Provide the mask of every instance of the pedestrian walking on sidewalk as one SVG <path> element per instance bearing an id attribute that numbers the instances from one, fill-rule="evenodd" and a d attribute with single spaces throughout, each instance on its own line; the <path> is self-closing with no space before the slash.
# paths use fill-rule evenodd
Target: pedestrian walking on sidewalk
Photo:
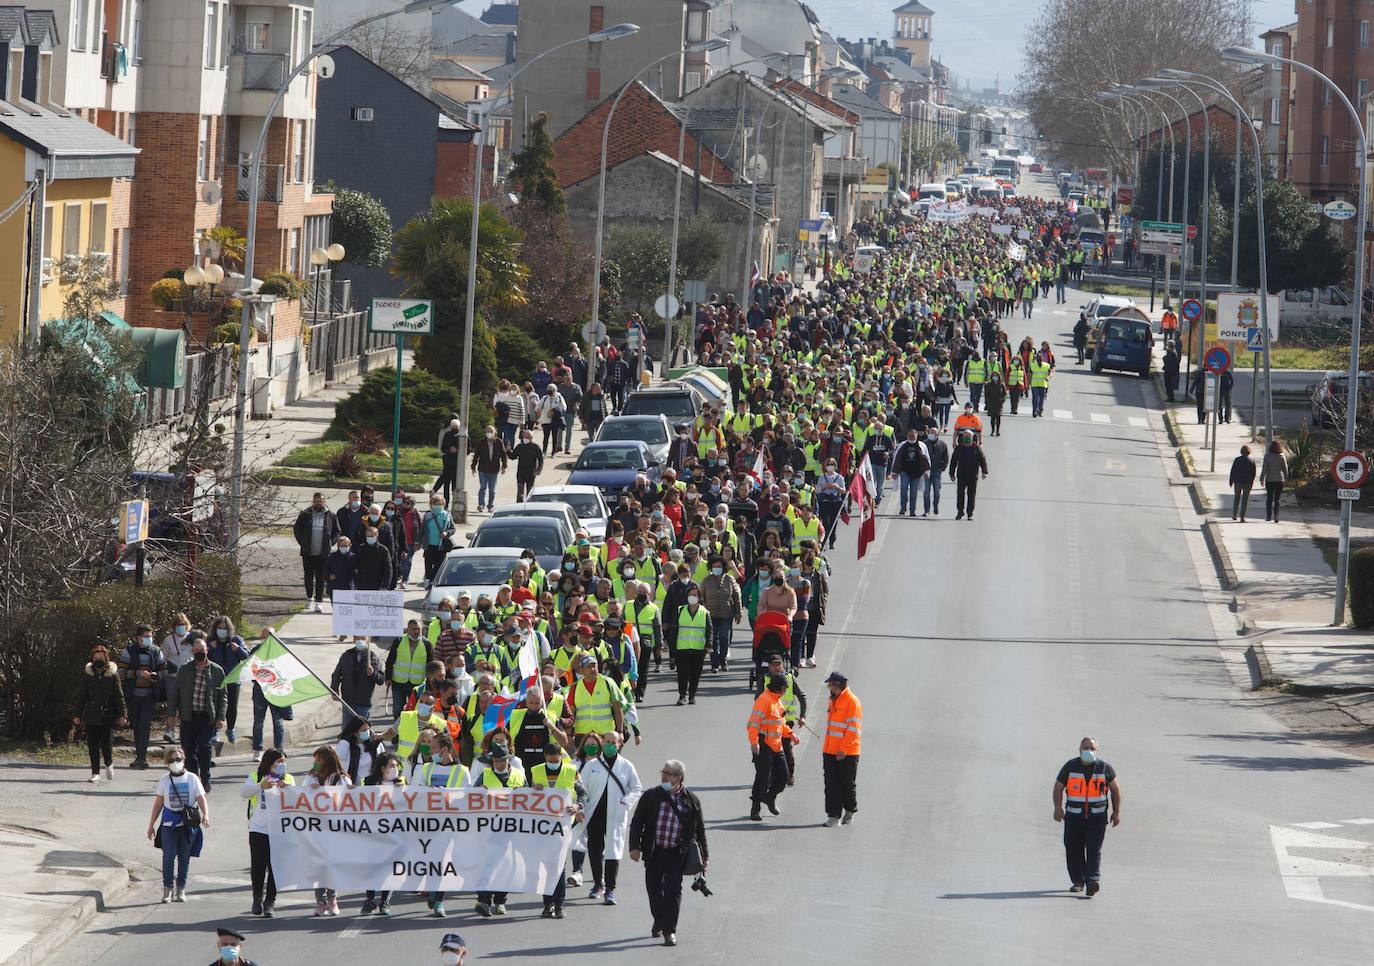
<path id="1" fill-rule="evenodd" d="M 857 810 L 857 770 L 861 749 L 862 721 L 862 704 L 849 688 L 847 676 L 836 670 L 824 679 L 829 695 L 826 729 L 823 741 L 823 774 L 826 828 L 852 823 Z"/>
<path id="2" fill-rule="evenodd" d="M 1171 402 L 1175 401 L 1175 395 L 1178 389 L 1180 377 L 1180 356 L 1174 343 L 1170 341 L 1165 343 L 1165 350 L 1162 367 L 1167 401 Z"/>
<path id="3" fill-rule="evenodd" d="M 506 471 L 508 462 L 506 448 L 498 439 L 495 426 L 487 426 L 484 438 L 474 446 L 471 458 L 471 470 L 478 474 L 479 482 L 477 505 L 478 512 L 484 509 L 491 511 L 494 507 L 495 493 L 499 475 Z"/>
<path id="4" fill-rule="evenodd" d="M 113 780 L 112 755 L 113 728 L 127 723 L 127 709 L 118 671 L 109 658 L 108 648 L 97 643 L 90 651 L 90 661 L 86 664 L 77 688 L 76 715 L 72 723 L 85 729 L 91 769 L 89 782 L 98 783 L 101 779 L 101 763 L 103 758 L 105 781 Z"/>
<path id="5" fill-rule="evenodd" d="M 1120 823 L 1121 795 L 1114 768 L 1098 756 L 1098 745 L 1095 739 L 1086 737 L 1081 740 L 1079 756 L 1065 763 L 1058 773 L 1053 789 L 1054 821 L 1064 823 L 1064 842 L 1068 872 L 1071 880 L 1070 892 L 1085 892 L 1089 899 L 1099 891 L 1101 852 L 1108 822 L 1115 827 Z M 1111 807 L 1110 820 L 1108 813 L 1109 798 Z"/>
<path id="6" fill-rule="evenodd" d="M 1231 419 L 1232 399 L 1232 392 L 1234 384 L 1234 374 L 1228 369 L 1218 377 L 1218 397 L 1217 404 L 1219 421 L 1223 423 L 1230 423 Z"/>
<path id="7" fill-rule="evenodd" d="M 293 535 L 299 547 L 304 572 L 305 592 L 307 603 L 316 612 L 320 611 L 326 588 L 324 567 L 327 557 L 341 534 L 337 517 L 326 505 L 324 495 L 317 491 L 313 494 L 311 505 L 300 511 L 293 526 Z"/>
<path id="8" fill-rule="evenodd" d="M 148 768 L 147 754 L 151 729 L 160 695 L 163 690 L 166 662 L 161 650 L 154 643 L 153 629 L 150 625 L 143 624 L 136 626 L 131 642 L 120 654 L 118 664 L 123 686 L 128 716 L 133 724 L 135 755 L 131 768 L 141 770 Z"/>
<path id="9" fill-rule="evenodd" d="M 1250 455 L 1251 451 L 1248 445 L 1243 445 L 1231 468 L 1229 482 L 1233 489 L 1234 496 L 1232 517 L 1233 521 L 1245 522 L 1249 496 L 1256 477 L 1256 466 Z"/>
<path id="10" fill-rule="evenodd" d="M 534 486 L 537 475 L 542 471 L 544 463 L 544 455 L 540 446 L 534 443 L 531 430 L 523 429 L 520 433 L 520 442 L 512 449 L 511 458 L 516 464 L 516 502 L 523 502 L 525 497 Z"/>
<path id="11" fill-rule="evenodd" d="M 250 879 L 252 890 L 252 915 L 273 918 L 277 892 L 270 861 L 270 829 L 266 812 L 262 807 L 262 793 L 295 785 L 295 778 L 288 772 L 284 754 L 279 747 L 263 752 L 256 769 L 250 769 L 240 790 L 240 797 L 246 799 L 249 831 Z"/>
<path id="12" fill-rule="evenodd" d="M 441 473 L 430 489 L 431 494 L 436 494 L 441 490 L 446 501 L 451 498 L 451 490 L 457 487 L 458 456 L 460 444 L 460 419 L 453 418 L 441 436 L 439 446 L 441 461 Z"/>
<path id="13" fill-rule="evenodd" d="M 1279 522 L 1280 499 L 1287 477 L 1288 469 L 1281 442 L 1274 439 L 1265 455 L 1260 474 L 1260 482 L 1266 488 L 1266 521 Z"/>
<path id="14" fill-rule="evenodd" d="M 959 444 L 951 456 L 949 464 L 949 473 L 951 481 L 956 482 L 956 520 L 964 519 L 967 505 L 967 520 L 972 521 L 975 507 L 977 487 L 980 474 L 983 479 L 987 479 L 988 467 L 984 453 L 975 442 L 973 433 L 966 431 L 960 434 Z"/>

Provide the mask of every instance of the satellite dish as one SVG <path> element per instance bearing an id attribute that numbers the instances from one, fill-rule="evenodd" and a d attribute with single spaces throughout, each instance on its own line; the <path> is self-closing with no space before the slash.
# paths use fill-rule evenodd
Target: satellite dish
<path id="1" fill-rule="evenodd" d="M 217 205 L 220 201 L 222 197 L 222 190 L 221 185 L 217 182 L 205 182 L 201 189 L 201 199 L 205 204 L 212 205 Z"/>
<path id="2" fill-rule="evenodd" d="M 317 58 L 316 65 L 316 75 L 321 79 L 330 79 L 336 73 L 336 65 L 334 59 L 329 54 L 322 54 Z"/>
<path id="3" fill-rule="evenodd" d="M 751 157 L 747 163 L 746 168 L 748 174 L 751 179 L 756 180 L 766 177 L 770 168 L 766 157 L 762 154 L 756 154 Z"/>

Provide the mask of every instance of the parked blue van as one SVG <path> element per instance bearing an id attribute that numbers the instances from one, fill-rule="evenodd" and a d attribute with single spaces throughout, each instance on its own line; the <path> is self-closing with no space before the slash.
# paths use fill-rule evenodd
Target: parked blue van
<path id="1" fill-rule="evenodd" d="M 1101 321 L 1096 328 L 1092 359 L 1092 371 L 1096 374 L 1108 369 L 1138 373 L 1143 378 L 1149 377 L 1153 348 L 1153 332 L 1148 317 L 1136 307 L 1125 307 Z"/>

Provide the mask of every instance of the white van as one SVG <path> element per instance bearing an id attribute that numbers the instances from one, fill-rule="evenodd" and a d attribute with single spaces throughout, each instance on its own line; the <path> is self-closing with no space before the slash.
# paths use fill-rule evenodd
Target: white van
<path id="1" fill-rule="evenodd" d="M 942 202 L 946 200 L 947 194 L 946 184 L 943 182 L 934 182 L 920 185 L 917 200 L 930 199 Z"/>
<path id="2" fill-rule="evenodd" d="M 1352 325 L 1354 316 L 1354 306 L 1349 295 L 1337 287 L 1331 286 L 1321 289 L 1295 290 L 1284 290 L 1278 293 L 1280 300 L 1280 325 Z"/>

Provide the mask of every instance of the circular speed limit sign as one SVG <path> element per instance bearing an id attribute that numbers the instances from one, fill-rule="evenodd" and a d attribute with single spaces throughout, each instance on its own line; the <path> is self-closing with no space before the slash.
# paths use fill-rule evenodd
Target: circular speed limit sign
<path id="1" fill-rule="evenodd" d="M 1363 454 L 1348 449 L 1336 455 L 1331 466 L 1331 476 L 1338 486 L 1353 488 L 1360 487 L 1366 480 L 1369 474 L 1369 464 Z"/>

